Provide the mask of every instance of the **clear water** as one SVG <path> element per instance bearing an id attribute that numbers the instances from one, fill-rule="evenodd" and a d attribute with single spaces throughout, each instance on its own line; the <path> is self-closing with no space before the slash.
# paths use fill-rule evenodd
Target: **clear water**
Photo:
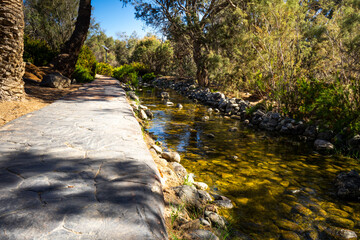
<path id="1" fill-rule="evenodd" d="M 196 175 L 196 181 L 202 181 L 208 184 L 213 192 L 220 193 L 230 198 L 234 202 L 235 208 L 221 212 L 230 220 L 232 227 L 254 239 L 277 239 L 281 236 L 286 239 L 312 239 L 308 236 L 316 236 L 318 227 L 335 226 L 350 229 L 360 235 L 360 203 L 342 202 L 333 195 L 334 191 L 333 181 L 338 173 L 353 169 L 360 170 L 359 162 L 354 159 L 337 156 L 322 156 L 313 152 L 310 146 L 290 139 L 286 137 L 271 136 L 267 133 L 246 128 L 239 121 L 231 119 L 225 119 L 218 115 L 207 113 L 207 107 L 199 104 L 195 104 L 190 100 L 170 91 L 171 101 L 176 104 L 181 103 L 184 107 L 180 110 L 174 106 L 169 108 L 157 97 L 160 91 L 155 89 L 140 92 L 141 103 L 149 107 L 154 112 L 154 119 L 149 123 L 148 131 L 156 136 L 157 140 L 162 141 L 164 147 L 179 152 L 182 158 L 182 163 L 186 169 Z M 210 121 L 204 122 L 200 119 L 205 115 L 210 116 Z M 232 127 L 236 127 L 240 130 L 234 132 L 227 131 Z M 209 133 L 215 134 L 215 138 L 208 138 Z"/>

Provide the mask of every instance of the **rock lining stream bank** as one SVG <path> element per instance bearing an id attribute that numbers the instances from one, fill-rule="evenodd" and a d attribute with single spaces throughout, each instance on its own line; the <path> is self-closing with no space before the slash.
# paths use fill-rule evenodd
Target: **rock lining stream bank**
<path id="1" fill-rule="evenodd" d="M 236 121 L 222 117 L 214 112 L 208 119 L 201 119 L 207 111 L 203 111 L 204 107 L 193 104 L 170 91 L 171 98 L 161 102 L 161 91 L 145 89 L 140 95 L 141 102 L 153 111 L 154 117 L 151 129 L 165 144 L 165 148 L 177 149 L 171 144 L 176 143 L 183 159 L 183 164 L 213 188 L 217 185 L 224 191 L 224 183 L 230 182 L 229 189 L 236 188 L 237 196 L 227 190 L 223 193 L 234 201 L 236 216 L 247 216 L 237 223 L 246 234 L 242 239 L 329 239 L 337 233 L 346 232 L 359 228 L 359 217 L 355 213 L 359 210 L 357 205 L 340 203 L 334 197 L 324 195 L 330 190 L 327 178 L 335 179 L 335 174 L 348 165 L 337 160 L 335 166 L 333 160 L 318 156 L 294 156 L 286 154 L 280 158 L 273 153 L 279 154 L 268 149 L 260 161 L 253 157 L 258 154 L 258 147 L 254 146 L 246 152 L 248 143 L 254 141 L 243 133 L 243 128 Z M 219 158 L 219 149 L 231 153 L 238 149 L 237 153 L 230 159 Z M 220 177 L 218 181 L 211 164 L 226 167 L 221 169 Z M 260 186 L 264 186 L 258 194 L 253 196 L 254 190 Z M 224 145 L 231 144 L 233 150 L 228 151 Z M 235 136 L 245 137 L 246 146 L 241 139 Z M 193 155 L 194 151 L 200 153 L 200 158 Z M 235 170 L 236 176 L 230 173 Z M 160 96 L 155 101 L 154 96 Z M 242 166 L 234 169 L 235 165 Z M 167 134 L 160 133 L 165 130 Z M 171 100 L 174 104 L 168 104 Z M 216 142 L 221 143 L 218 147 Z"/>

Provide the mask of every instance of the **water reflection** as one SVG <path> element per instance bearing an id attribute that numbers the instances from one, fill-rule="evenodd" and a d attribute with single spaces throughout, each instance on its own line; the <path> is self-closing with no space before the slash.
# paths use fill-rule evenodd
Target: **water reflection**
<path id="1" fill-rule="evenodd" d="M 158 92 L 154 91 L 150 93 L 141 92 L 141 101 L 153 111 L 154 119 L 150 124 L 148 130 L 164 143 L 164 147 L 177 151 L 182 155 L 182 165 L 197 176 L 197 181 L 204 181 L 211 187 L 212 191 L 217 191 L 231 198 L 236 206 L 233 210 L 224 212 L 232 221 L 234 227 L 255 239 L 276 239 L 282 236 L 305 239 L 311 235 L 316 236 L 322 227 L 336 226 L 353 230 L 360 234 L 360 204 L 338 201 L 333 195 L 333 180 L 339 172 L 354 169 L 360 170 L 358 163 L 355 159 L 332 156 L 321 156 L 312 152 L 312 148 L 307 145 L 286 138 L 271 136 L 267 133 L 254 131 L 246 128 L 238 121 L 223 118 L 214 114 L 210 114 L 210 120 L 206 122 L 201 121 L 202 116 L 207 115 L 206 107 L 194 104 L 189 100 L 178 95 L 174 92 L 170 92 L 171 102 L 183 104 L 183 109 L 165 106 L 157 96 Z M 232 127 L 237 127 L 238 131 L 233 132 L 227 131 Z M 214 138 L 208 136 L 213 133 Z"/>

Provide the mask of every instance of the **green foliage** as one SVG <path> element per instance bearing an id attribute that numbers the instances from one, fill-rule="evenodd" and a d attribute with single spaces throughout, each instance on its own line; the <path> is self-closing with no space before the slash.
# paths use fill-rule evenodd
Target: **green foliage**
<path id="1" fill-rule="evenodd" d="M 136 62 L 129 64 L 125 64 L 113 70 L 113 77 L 123 82 L 128 83 L 134 86 L 138 86 L 139 77 L 141 77 L 147 73 L 149 72 L 148 67 L 141 63 L 137 63 Z"/>
<path id="2" fill-rule="evenodd" d="M 113 71 L 113 67 L 110 65 L 106 63 L 97 63 L 96 68 L 96 73 L 101 75 L 112 76 Z"/>
<path id="3" fill-rule="evenodd" d="M 151 73 L 147 73 L 144 75 L 143 75 L 142 79 L 144 82 L 148 82 L 153 80 L 157 77 L 156 76 L 152 71 Z"/>
<path id="4" fill-rule="evenodd" d="M 85 83 L 90 82 L 94 80 L 94 77 L 88 69 L 82 66 L 78 65 L 77 65 L 75 70 L 73 74 L 72 73 L 72 78 L 74 78 L 80 83 Z"/>
<path id="5" fill-rule="evenodd" d="M 193 180 L 191 176 L 190 175 L 186 175 L 184 179 L 183 185 L 193 186 Z"/>
<path id="6" fill-rule="evenodd" d="M 92 77 L 95 77 L 96 73 L 96 69 L 97 63 L 96 59 L 94 55 L 88 46 L 84 45 L 82 48 L 80 53 L 78 59 L 76 66 L 80 66 L 83 67 L 79 69 L 83 70 L 81 69 L 84 68 L 90 73 Z"/>
<path id="7" fill-rule="evenodd" d="M 177 206 L 170 204 L 171 210 L 171 225 L 173 225 L 181 212 L 184 208 L 186 206 L 182 205 L 175 205 Z"/>
<path id="8" fill-rule="evenodd" d="M 25 33 L 33 38 L 42 40 L 49 44 L 50 48 L 55 51 L 58 51 L 63 44 L 69 39 L 75 27 L 75 24 L 78 13 L 79 0 L 24 0 L 25 26 Z"/>
<path id="9" fill-rule="evenodd" d="M 57 51 L 53 51 L 50 47 L 45 41 L 33 39 L 28 36 L 24 36 L 24 51 L 23 58 L 25 62 L 30 62 L 36 65 L 37 66 L 44 66 L 50 63 L 50 62 L 58 53 Z"/>

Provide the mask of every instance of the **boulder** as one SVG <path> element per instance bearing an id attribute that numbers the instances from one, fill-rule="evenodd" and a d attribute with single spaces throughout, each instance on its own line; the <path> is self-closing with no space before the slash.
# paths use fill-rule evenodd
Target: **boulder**
<path id="1" fill-rule="evenodd" d="M 314 142 L 314 146 L 316 150 L 321 151 L 330 151 L 334 150 L 334 146 L 331 142 L 324 140 L 318 139 Z"/>
<path id="2" fill-rule="evenodd" d="M 188 175 L 187 171 L 182 165 L 177 162 L 171 162 L 169 165 L 179 178 L 183 179 Z"/>
<path id="3" fill-rule="evenodd" d="M 60 88 L 59 89 L 70 87 L 71 83 L 71 80 L 68 78 L 57 72 L 55 72 L 44 76 L 40 84 L 40 86 L 56 88 Z"/>
<path id="4" fill-rule="evenodd" d="M 198 205 L 199 197 L 198 193 L 195 187 L 187 185 L 180 185 L 182 186 L 175 187 L 174 190 L 177 196 L 184 202 L 189 205 L 194 206 Z"/>
<path id="5" fill-rule="evenodd" d="M 354 170 L 351 170 L 351 171 L 347 173 L 345 172 L 341 173 L 337 176 L 335 181 L 335 185 L 337 189 L 337 196 L 343 199 L 347 199 L 351 200 L 360 201 L 360 177 L 359 173 Z"/>
<path id="6" fill-rule="evenodd" d="M 354 150 L 360 151 L 360 135 L 358 135 L 354 136 L 354 137 L 350 139 L 348 143 L 351 149 Z"/>
<path id="7" fill-rule="evenodd" d="M 176 162 L 180 163 L 181 159 L 180 155 L 176 152 L 163 152 L 162 155 L 163 158 L 170 162 Z"/>

